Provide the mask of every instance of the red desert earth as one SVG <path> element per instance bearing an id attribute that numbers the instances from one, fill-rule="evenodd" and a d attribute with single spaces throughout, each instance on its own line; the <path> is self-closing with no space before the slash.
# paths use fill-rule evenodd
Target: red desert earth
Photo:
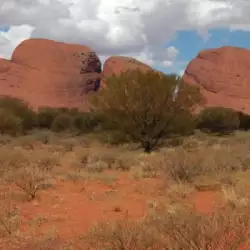
<path id="1" fill-rule="evenodd" d="M 162 195 L 162 183 L 157 179 L 143 179 L 135 180 L 127 173 L 121 172 L 118 176 L 117 180 L 111 184 L 104 183 L 96 180 L 85 182 L 83 181 L 73 182 L 69 180 L 54 180 L 53 184 L 54 188 L 40 192 L 39 198 L 31 202 L 15 200 L 15 205 L 19 212 L 20 224 L 20 228 L 22 235 L 22 242 L 17 236 L 15 242 L 11 236 L 9 240 L 5 237 L 2 242 L 0 238 L 0 249 L 11 250 L 61 249 L 67 242 L 73 242 L 74 247 L 83 245 L 78 239 L 89 231 L 88 230 L 98 222 L 105 221 L 113 222 L 117 220 L 121 220 L 127 215 L 131 219 L 135 220 L 142 219 L 150 209 L 149 203 L 155 201 L 160 201 L 164 202 L 165 196 Z M 205 192 L 198 192 L 192 195 L 189 200 L 195 207 L 198 211 L 206 213 L 211 211 L 215 201 L 218 197 L 216 192 L 207 191 Z M 8 187 L 0 185 L 0 192 L 6 191 Z M 20 193 L 19 189 L 15 187 L 11 187 L 16 194 Z M 49 243 L 50 248 L 45 248 L 45 245 Z M 105 174 L 112 174 L 110 171 Z M 69 249 L 79 249 L 77 248 L 66 248 Z M 23 241 L 24 237 L 27 240 Z"/>

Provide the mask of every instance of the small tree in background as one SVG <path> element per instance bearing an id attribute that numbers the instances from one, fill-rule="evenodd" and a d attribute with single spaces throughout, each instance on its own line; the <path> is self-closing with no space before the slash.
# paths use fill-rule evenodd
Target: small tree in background
<path id="1" fill-rule="evenodd" d="M 239 128 L 240 122 L 238 113 L 232 109 L 228 108 L 218 107 L 210 107 L 201 111 L 201 112 L 198 117 L 198 128 L 204 131 L 215 133 L 223 134 L 227 134 L 231 133 Z"/>
<path id="2" fill-rule="evenodd" d="M 198 88 L 189 85 L 183 84 L 182 79 L 175 75 L 166 75 L 151 71 L 145 72 L 137 71 L 128 71 L 123 73 L 118 77 L 112 77 L 106 80 L 107 85 L 96 94 L 89 96 L 89 104 L 92 110 L 112 123 L 114 128 L 130 136 L 133 141 L 140 143 L 145 152 L 149 153 L 160 143 L 162 139 L 168 138 L 171 132 L 172 125 L 175 118 L 183 112 L 192 112 L 196 105 L 201 103 L 202 99 Z M 173 92 L 178 83 L 180 89 L 174 101 Z M 185 120 L 181 120 L 179 116 L 179 122 L 185 124 Z"/>

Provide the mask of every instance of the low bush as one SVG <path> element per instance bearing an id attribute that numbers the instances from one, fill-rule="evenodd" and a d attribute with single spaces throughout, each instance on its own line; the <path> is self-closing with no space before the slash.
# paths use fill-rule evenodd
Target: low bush
<path id="1" fill-rule="evenodd" d="M 61 132 L 68 131 L 72 131 L 74 127 L 73 124 L 74 121 L 72 116 L 68 114 L 61 114 L 57 116 L 56 117 L 53 121 L 51 126 L 51 130 L 54 132 Z"/>
<path id="2" fill-rule="evenodd" d="M 39 128 L 48 129 L 50 129 L 52 124 L 54 120 L 59 114 L 59 113 L 58 109 L 51 108 L 47 107 L 43 107 L 39 109 L 37 115 L 37 124 Z"/>
<path id="3" fill-rule="evenodd" d="M 21 133 L 22 131 L 22 122 L 21 118 L 6 110 L 2 108 L 0 108 L 0 133 L 3 134 L 8 134 L 14 136 L 15 136 Z"/>
<path id="4" fill-rule="evenodd" d="M 172 205 L 159 208 L 136 223 L 130 220 L 126 217 L 122 220 L 114 223 L 110 222 L 101 222 L 91 228 L 87 235 L 82 238 L 84 246 L 88 245 L 88 249 L 112 249 L 116 250 L 125 249 L 187 249 L 193 250 L 202 249 L 245 249 L 249 248 L 249 232 L 250 226 L 248 214 L 249 208 L 238 209 L 233 210 L 228 205 L 221 209 L 217 209 L 209 215 L 195 211 L 191 208 L 178 206 L 179 204 Z"/>
<path id="5" fill-rule="evenodd" d="M 250 115 L 242 112 L 238 112 L 238 114 L 240 122 L 239 128 L 242 130 L 249 130 L 250 128 Z"/>
<path id="6" fill-rule="evenodd" d="M 189 112 L 190 111 L 182 110 L 184 111 L 179 111 L 179 113 L 174 117 L 173 118 L 170 128 L 170 133 L 174 134 L 175 135 L 179 135 L 186 136 L 194 134 L 196 126 L 196 117 Z"/>
<path id="7" fill-rule="evenodd" d="M 218 107 L 210 107 L 205 109 L 199 114 L 198 119 L 198 125 L 197 123 L 198 128 L 205 132 L 209 132 L 223 134 L 229 134 L 238 129 L 239 129 L 240 123 L 239 117 L 237 112 L 233 110 L 228 108 Z"/>
<path id="8" fill-rule="evenodd" d="M 80 113 L 80 112 L 74 116 L 74 127 L 79 131 L 83 133 L 86 133 L 94 130 L 99 124 L 99 120 L 97 116 L 91 113 Z"/>
<path id="9" fill-rule="evenodd" d="M 31 109 L 27 103 L 19 99 L 10 97 L 4 97 L 0 99 L 0 108 L 6 110 L 6 112 L 9 112 L 18 117 L 22 120 L 22 131 L 25 132 L 28 130 L 32 129 L 36 123 L 36 113 Z"/>

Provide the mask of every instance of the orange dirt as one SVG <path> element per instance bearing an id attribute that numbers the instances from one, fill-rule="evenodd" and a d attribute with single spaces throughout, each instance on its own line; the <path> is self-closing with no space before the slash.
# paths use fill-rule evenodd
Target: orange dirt
<path id="1" fill-rule="evenodd" d="M 16 206 L 20 214 L 20 230 L 23 234 L 33 238 L 32 243 L 37 238 L 42 236 L 55 229 L 59 237 L 55 241 L 50 243 L 50 249 L 57 249 L 62 242 L 77 242 L 80 236 L 85 234 L 95 222 L 106 220 L 112 221 L 123 218 L 126 213 L 129 217 L 136 220 L 142 218 L 146 213 L 149 207 L 149 203 L 155 201 L 164 200 L 164 196 L 162 190 L 162 186 L 159 180 L 155 179 L 143 179 L 135 180 L 127 173 L 121 172 L 117 180 L 108 185 L 100 181 L 79 181 L 75 182 L 68 180 L 55 180 L 52 188 L 40 192 L 38 199 L 31 202 L 15 200 Z M 192 200 L 195 206 L 199 211 L 206 212 L 211 211 L 216 195 L 210 192 L 203 192 L 192 195 Z M 24 246 L 19 243 L 15 245 L 14 240 L 10 237 L 0 241 L 0 249 L 34 249 L 41 249 L 36 245 Z M 15 195 L 22 192 L 14 188 Z M 54 243 L 57 247 L 53 248 Z"/>

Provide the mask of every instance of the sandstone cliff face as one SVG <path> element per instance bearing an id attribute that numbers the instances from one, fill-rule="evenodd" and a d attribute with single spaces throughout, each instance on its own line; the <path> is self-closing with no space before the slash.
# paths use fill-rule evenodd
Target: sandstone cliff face
<path id="1" fill-rule="evenodd" d="M 101 72 L 101 62 L 94 52 L 89 48 L 85 46 L 61 43 L 45 39 L 29 39 L 21 43 L 15 50 L 10 61 L 8 60 L 0 59 L 0 95 L 5 95 L 20 98 L 30 103 L 32 107 L 36 109 L 41 106 L 60 107 L 77 107 L 81 109 L 86 109 L 85 100 L 84 96 L 90 91 L 96 91 L 100 84 Z"/>
<path id="2" fill-rule="evenodd" d="M 112 56 L 106 60 L 103 67 L 103 72 L 101 69 L 101 63 L 95 52 L 86 46 L 67 44 L 45 39 L 28 39 L 21 43 L 15 50 L 12 56 L 11 60 L 0 59 L 0 95 L 16 97 L 25 100 L 35 109 L 42 106 L 59 107 L 75 107 L 87 111 L 86 96 L 89 92 L 97 90 L 101 84 L 105 85 L 105 79 L 111 76 L 119 75 L 122 71 L 140 69 L 144 71 L 152 70 L 151 67 L 133 58 L 120 56 Z M 206 106 L 219 106 L 228 107 L 250 113 L 250 50 L 234 47 L 221 47 L 223 48 L 205 50 L 200 52 L 197 57 L 190 62 L 185 71 L 183 78 L 186 84 L 191 84 L 198 85 L 206 99 Z"/>
<path id="3" fill-rule="evenodd" d="M 113 76 L 117 76 L 123 72 L 129 70 L 134 70 L 139 69 L 143 71 L 147 70 L 151 70 L 153 69 L 149 66 L 133 58 L 121 56 L 111 56 L 113 57 L 109 57 L 105 62 L 103 66 L 103 84 L 105 84 L 105 78 L 107 78 Z"/>
<path id="4" fill-rule="evenodd" d="M 228 107 L 233 109 L 250 113 L 250 50 L 235 47 L 231 47 L 223 47 L 216 49 L 211 49 L 200 52 L 197 57 L 190 62 L 185 71 L 183 78 L 186 84 L 191 84 L 198 85 L 206 99 L 206 106 L 219 106 Z"/>

